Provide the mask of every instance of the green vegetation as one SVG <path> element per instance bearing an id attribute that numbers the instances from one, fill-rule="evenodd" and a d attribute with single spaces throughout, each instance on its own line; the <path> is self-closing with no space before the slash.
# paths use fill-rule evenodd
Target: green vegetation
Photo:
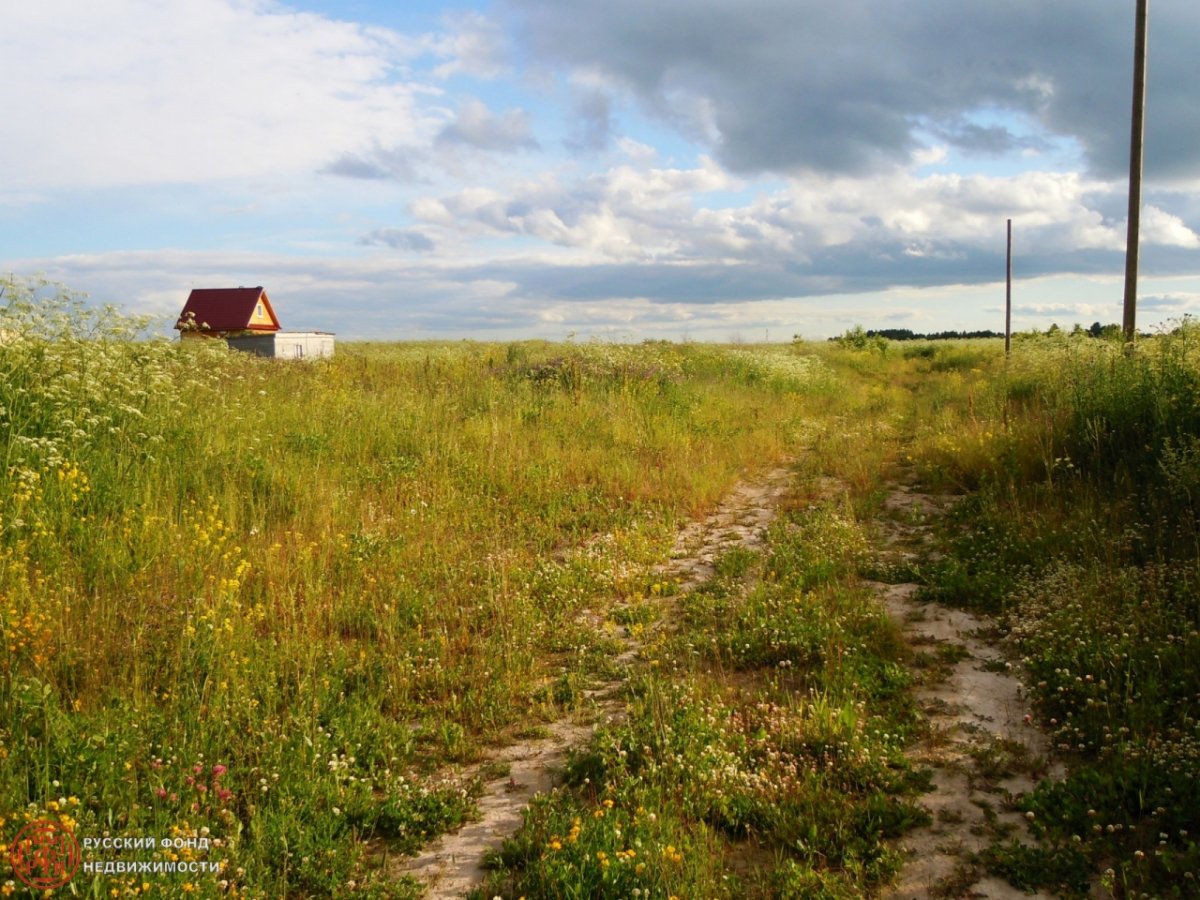
<path id="1" fill-rule="evenodd" d="M 855 585 L 855 564 L 865 545 L 860 529 L 842 511 L 820 507 L 796 510 L 772 527 L 761 554 L 735 549 L 716 563 L 717 575 L 682 599 L 683 625 L 646 644 L 647 672 L 631 686 L 629 719 L 601 731 L 589 751 L 574 758 L 566 786 L 532 807 L 523 831 L 497 855 L 500 872 L 479 895 L 611 897 L 723 896 L 862 897 L 888 882 L 900 863 L 887 841 L 929 817 L 912 803 L 923 782 L 902 756 L 916 723 L 907 696 L 908 679 L 894 625 Z"/>
<path id="2" fill-rule="evenodd" d="M 446 762 L 473 759 L 481 746 L 560 714 L 553 685 L 609 668 L 606 637 L 587 621 L 648 584 L 648 566 L 664 558 L 678 522 L 711 506 L 746 470 L 776 459 L 806 438 L 805 399 L 829 397 L 834 386 L 823 365 L 785 349 L 769 354 L 706 347 L 512 344 L 350 345 L 334 362 L 284 366 L 224 351 L 214 344 L 135 340 L 142 325 L 26 283 L 7 283 L 0 315 L 0 444 L 6 477 L 0 503 L 0 811 L 6 840 L 27 820 L 63 815 L 83 835 L 164 836 L 174 828 L 211 839 L 229 893 L 266 897 L 360 895 L 373 877 L 362 848 L 368 837 L 390 837 L 401 851 L 462 820 L 470 807 L 472 784 L 444 784 L 432 776 Z M 176 880 L 148 879 L 153 891 L 182 890 Z"/>
<path id="3" fill-rule="evenodd" d="M 83 836 L 208 838 L 204 861 L 227 861 L 221 873 L 189 879 L 79 874 L 72 887 L 83 896 L 414 896 L 415 884 L 385 879 L 365 848 L 407 853 L 472 816 L 477 784 L 445 778 L 447 764 L 476 761 L 486 747 L 588 707 L 587 689 L 616 672 L 612 628 L 640 635 L 643 649 L 626 682 L 628 718 L 607 725 L 571 763 L 567 785 L 531 806 L 524 829 L 498 853 L 487 895 L 861 897 L 888 883 L 900 862 L 887 840 L 919 822 L 923 777 L 902 756 L 921 724 L 909 697 L 911 655 L 861 580 L 883 571 L 872 555 L 872 527 L 890 479 L 904 469 L 962 497 L 944 524 L 943 557 L 909 564 L 928 597 L 996 614 L 1069 771 L 1021 800 L 1039 845 L 996 844 L 981 861 L 1018 884 L 1077 893 L 1098 872 L 1116 895 L 1190 896 L 1198 864 L 1200 745 L 1200 331 L 1187 323 L 1130 351 L 1085 332 L 1021 337 L 1006 365 L 998 340 L 918 342 L 894 349 L 861 331 L 840 342 L 763 347 L 517 343 L 347 344 L 336 359 L 303 366 L 249 358 L 212 343 L 145 340 L 144 323 L 87 307 L 55 288 L 5 281 L 0 308 L 0 841 L 32 820 L 54 818 Z M 658 574 L 680 525 L 710 509 L 741 477 L 795 457 L 796 483 L 760 547 L 729 552 L 706 584 L 680 594 Z M 1013 762 L 999 750 L 987 761 L 999 775 Z M 0 890 L 18 890 L 0 857 Z M 167 859 L 159 850 L 104 858 Z"/>
<path id="4" fill-rule="evenodd" d="M 1018 884 L 1085 890 L 1088 870 L 1105 869 L 1104 881 L 1119 896 L 1193 897 L 1200 860 L 1195 838 L 1200 821 L 1200 522 L 1200 329 L 1186 321 L 1169 334 L 1143 341 L 1132 352 L 1081 333 L 1021 342 L 1006 380 L 998 378 L 975 425 L 928 443 L 920 459 L 928 477 L 974 489 L 947 524 L 949 557 L 929 569 L 927 595 L 995 613 L 1024 665 L 1041 720 L 1071 770 L 1064 782 L 1045 782 L 1022 801 L 1044 846 L 1035 850 L 1012 846 L 995 849 L 990 862 L 998 873 L 1019 872 Z"/>

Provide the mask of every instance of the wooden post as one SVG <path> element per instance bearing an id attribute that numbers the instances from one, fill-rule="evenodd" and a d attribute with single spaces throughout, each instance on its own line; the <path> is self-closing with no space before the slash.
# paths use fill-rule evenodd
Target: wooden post
<path id="1" fill-rule="evenodd" d="M 1144 115 L 1146 84 L 1146 59 L 1148 0 L 1137 1 L 1130 163 L 1126 263 L 1124 297 L 1123 328 L 1126 343 L 1134 341 L 1136 336 L 1136 307 L 1139 254 L 1139 236 L 1144 137 Z"/>
<path id="2" fill-rule="evenodd" d="M 1005 324 L 1005 350 L 1006 358 L 1011 352 L 1011 322 L 1012 300 L 1012 221 L 1010 217 L 1007 221 L 1007 244 L 1006 267 L 1006 301 Z"/>

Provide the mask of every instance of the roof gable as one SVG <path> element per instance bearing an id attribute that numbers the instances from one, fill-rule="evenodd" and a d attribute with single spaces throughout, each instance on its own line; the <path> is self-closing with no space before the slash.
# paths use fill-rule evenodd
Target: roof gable
<path id="1" fill-rule="evenodd" d="M 210 332 L 240 331 L 244 330 L 261 331 L 279 331 L 280 323 L 262 286 L 249 288 L 199 289 L 192 290 L 174 328 L 182 330 L 191 322 L 201 331 Z"/>

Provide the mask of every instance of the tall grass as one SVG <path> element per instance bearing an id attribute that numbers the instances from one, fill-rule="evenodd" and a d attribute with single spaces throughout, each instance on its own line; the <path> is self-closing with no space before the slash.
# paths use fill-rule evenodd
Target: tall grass
<path id="1" fill-rule="evenodd" d="M 226 859 L 221 891 L 256 896 L 404 893 L 407 887 L 377 884 L 359 849 L 372 834 L 410 848 L 469 814 L 471 786 L 433 781 L 430 774 L 516 727 L 559 714 L 550 684 L 567 672 L 583 678 L 604 665 L 604 639 L 583 617 L 645 587 L 650 565 L 664 559 L 678 520 L 706 509 L 744 473 L 789 453 L 808 428 L 803 406 L 833 390 L 826 368 L 787 349 L 732 352 L 695 345 L 513 344 L 344 345 L 335 361 L 289 366 L 230 353 L 214 342 L 166 342 L 144 337 L 143 323 L 89 307 L 53 286 L 9 281 L 0 312 L 0 448 L 6 464 L 0 512 L 0 817 L 13 824 L 53 815 L 68 816 L 81 834 L 165 835 L 175 828 L 216 840 L 210 859 Z M 141 883 L 112 884 L 111 875 L 95 888 L 141 890 Z"/>
<path id="2" fill-rule="evenodd" d="M 1042 721 L 1070 765 L 1069 776 L 1060 784 L 1045 784 L 1023 802 L 1046 844 L 1035 851 L 1013 844 L 993 850 L 992 865 L 1024 886 L 1054 885 L 1053 871 L 1107 868 L 1102 880 L 1118 896 L 1194 896 L 1200 858 L 1194 836 L 1200 826 L 1195 786 L 1200 778 L 1200 594 L 1200 539 L 1197 532 L 1200 423 L 1200 339 L 1195 324 L 1186 320 L 1170 332 L 1141 342 L 1135 349 L 1079 336 L 1052 336 L 1017 344 L 1008 383 L 996 383 L 1005 415 L 986 422 L 987 438 L 976 433 L 961 446 L 932 447 L 925 458 L 929 471 L 978 488 L 957 510 L 947 558 L 931 571 L 929 594 L 1001 613 L 1014 650 L 1023 657 Z M 1086 890 L 1086 877 L 1076 876 L 1074 890 Z"/>
<path id="3" fill-rule="evenodd" d="M 590 749 L 572 759 L 566 786 L 532 806 L 522 830 L 496 857 L 497 872 L 480 896 L 667 897 L 671 896 L 855 898 L 872 895 L 893 877 L 901 859 L 888 840 L 928 818 L 911 801 L 923 781 L 902 756 L 915 727 L 901 642 L 886 613 L 857 587 L 858 565 L 866 560 L 861 524 L 833 505 L 796 509 L 771 528 L 764 550 L 731 549 L 715 561 L 715 577 L 680 599 L 679 628 L 660 632 L 646 644 L 648 671 L 632 685 L 629 718 L 601 730 Z"/>
<path id="4" fill-rule="evenodd" d="M 900 644 L 858 583 L 870 520 L 897 470 L 965 494 L 947 528 L 944 559 L 919 567 L 931 595 L 997 612 L 1029 674 L 1039 714 L 1072 766 L 1069 778 L 1024 800 L 1044 847 L 996 846 L 989 864 L 1025 885 L 1056 872 L 1111 866 L 1113 892 L 1183 896 L 1196 865 L 1197 669 L 1200 463 L 1196 331 L 1188 324 L 1127 354 L 1111 343 L 1069 336 L 1019 341 L 1007 368 L 998 341 L 951 342 L 900 354 L 886 347 L 436 343 L 343 345 L 336 360 L 299 365 L 247 358 L 213 343 L 152 340 L 140 321 L 90 307 L 54 286 L 6 280 L 0 305 L 0 835 L 7 841 L 24 822 L 55 816 L 85 836 L 205 836 L 224 869 L 208 882 L 80 875 L 73 889 L 88 895 L 413 896 L 413 884 L 383 882 L 361 848 L 374 837 L 405 853 L 472 814 L 474 785 L 440 777 L 447 765 L 477 758 L 483 746 L 565 713 L 587 683 L 614 668 L 603 620 L 647 627 L 647 604 L 679 523 L 708 509 L 745 473 L 793 457 L 799 483 L 765 553 L 722 559 L 715 582 L 682 601 L 680 619 L 648 645 L 626 723 L 609 729 L 573 770 L 571 790 L 538 804 L 496 878 L 498 889 L 583 895 L 595 890 L 851 897 L 884 885 L 897 864 L 883 839 L 917 820 L 908 799 L 918 781 L 899 756 L 913 725 Z"/>

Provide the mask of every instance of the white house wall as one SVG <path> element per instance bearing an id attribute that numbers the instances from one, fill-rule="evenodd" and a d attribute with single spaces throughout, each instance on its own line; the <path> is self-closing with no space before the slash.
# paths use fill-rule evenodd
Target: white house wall
<path id="1" fill-rule="evenodd" d="M 256 334 L 233 336 L 226 338 L 230 348 L 264 357 L 284 359 L 308 359 L 329 358 L 334 355 L 335 336 L 331 333 L 311 332 L 277 332 L 270 334 Z"/>

